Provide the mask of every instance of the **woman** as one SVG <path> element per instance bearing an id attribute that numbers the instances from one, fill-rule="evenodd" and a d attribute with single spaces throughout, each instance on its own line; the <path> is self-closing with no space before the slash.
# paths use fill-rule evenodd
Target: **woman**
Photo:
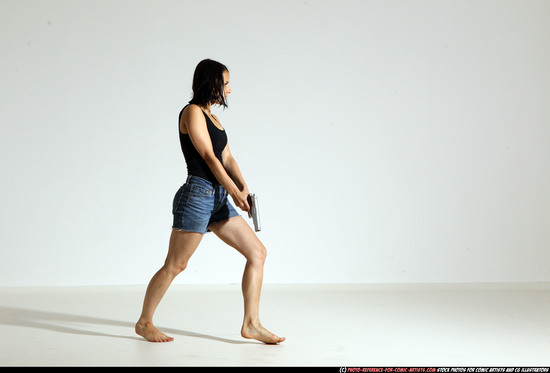
<path id="1" fill-rule="evenodd" d="M 176 193 L 173 204 L 174 221 L 171 234 L 168 253 L 164 265 L 152 278 L 147 288 L 141 315 L 135 327 L 136 333 L 153 342 L 166 342 L 174 340 L 158 330 L 153 324 L 153 314 L 173 279 L 186 268 L 188 262 L 206 232 L 212 231 L 226 243 L 233 247 L 246 257 L 246 264 L 242 280 L 242 291 L 244 299 L 244 319 L 240 334 L 245 338 L 255 339 L 270 344 L 276 344 L 285 340 L 264 329 L 259 320 L 259 302 L 263 276 L 263 267 L 266 255 L 266 249 L 249 226 L 233 207 L 228 199 L 229 194 L 240 209 L 246 212 L 250 209 L 247 200 L 249 191 L 238 166 L 230 151 L 225 131 L 218 120 L 211 112 L 212 104 L 227 107 L 226 97 L 231 93 L 228 69 L 221 63 L 208 59 L 200 62 L 196 67 L 193 79 L 193 99 L 181 110 L 179 118 L 179 133 L 182 150 L 187 164 L 188 176 L 186 183 Z"/>

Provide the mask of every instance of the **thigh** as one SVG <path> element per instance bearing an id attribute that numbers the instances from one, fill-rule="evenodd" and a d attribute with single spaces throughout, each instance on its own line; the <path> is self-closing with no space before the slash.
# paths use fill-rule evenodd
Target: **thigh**
<path id="1" fill-rule="evenodd" d="M 210 226 L 211 231 L 213 232 L 228 245 L 234 248 L 248 259 L 251 259 L 259 256 L 264 257 L 266 253 L 266 249 L 254 232 L 241 216 L 236 216 L 227 220 L 214 224 Z"/>
<path id="2" fill-rule="evenodd" d="M 204 235 L 201 233 L 183 231 L 176 229 L 172 229 L 169 245 L 169 249 L 165 264 L 168 265 L 183 266 L 185 267 L 188 261 L 195 251 Z"/>

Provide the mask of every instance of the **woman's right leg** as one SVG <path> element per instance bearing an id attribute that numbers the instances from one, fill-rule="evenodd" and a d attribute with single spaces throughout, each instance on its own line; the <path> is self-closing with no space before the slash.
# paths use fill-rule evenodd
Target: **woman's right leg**
<path id="1" fill-rule="evenodd" d="M 201 233 L 190 232 L 173 229 L 170 238 L 168 255 L 163 266 L 152 278 L 147 288 L 141 315 L 135 327 L 136 333 L 148 340 L 152 342 L 166 342 L 171 341 L 174 339 L 166 335 L 158 330 L 153 324 L 153 315 L 158 305 L 175 277 L 185 269 L 190 258 L 198 246 L 203 236 Z"/>

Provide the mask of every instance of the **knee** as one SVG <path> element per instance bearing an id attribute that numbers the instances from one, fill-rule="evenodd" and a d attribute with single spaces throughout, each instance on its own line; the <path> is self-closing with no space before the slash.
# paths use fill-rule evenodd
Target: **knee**
<path id="1" fill-rule="evenodd" d="M 180 263 L 166 263 L 163 268 L 167 274 L 169 276 L 173 278 L 174 278 L 179 274 L 185 270 L 187 266 L 187 263 L 182 262 Z"/>
<path id="2" fill-rule="evenodd" d="M 267 253 L 267 249 L 261 244 L 254 249 L 252 254 L 251 255 L 248 259 L 250 261 L 255 264 L 262 265 L 264 264 L 266 259 Z"/>

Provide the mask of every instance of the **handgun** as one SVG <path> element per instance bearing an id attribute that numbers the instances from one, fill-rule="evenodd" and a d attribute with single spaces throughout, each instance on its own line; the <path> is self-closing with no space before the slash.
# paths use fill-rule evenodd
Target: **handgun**
<path id="1" fill-rule="evenodd" d="M 261 229 L 260 217 L 259 214 L 258 199 L 255 194 L 251 193 L 252 194 L 249 194 L 247 199 L 250 207 L 250 209 L 248 213 L 249 217 L 253 219 L 254 227 L 256 232 L 259 232 Z"/>

